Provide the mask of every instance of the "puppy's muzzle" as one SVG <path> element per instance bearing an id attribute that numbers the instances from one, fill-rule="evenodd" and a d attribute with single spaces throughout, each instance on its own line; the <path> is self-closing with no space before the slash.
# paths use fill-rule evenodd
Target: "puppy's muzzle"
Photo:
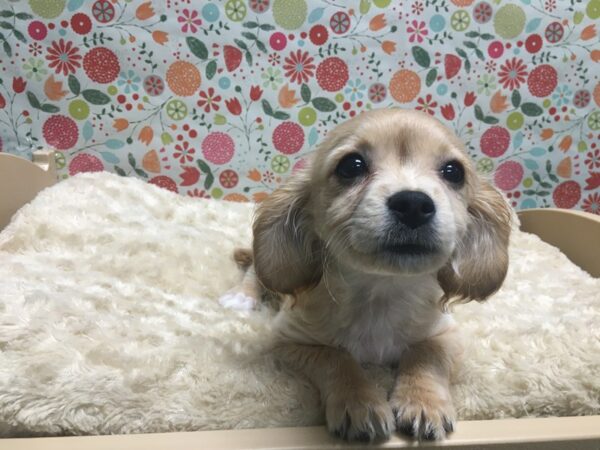
<path id="1" fill-rule="evenodd" d="M 425 193 L 418 191 L 411 191 L 407 190 L 398 192 L 387 199 L 387 206 L 397 220 L 406 226 L 411 229 L 416 229 L 430 222 L 434 217 L 436 210 L 433 200 Z"/>

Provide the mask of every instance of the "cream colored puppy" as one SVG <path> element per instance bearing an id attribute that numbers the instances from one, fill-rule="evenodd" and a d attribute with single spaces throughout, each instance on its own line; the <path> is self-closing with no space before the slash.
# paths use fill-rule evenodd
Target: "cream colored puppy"
<path id="1" fill-rule="evenodd" d="M 277 356 L 292 368 L 305 374 L 321 391 L 329 431 L 346 439 L 365 441 L 388 438 L 394 429 L 421 439 L 440 439 L 453 430 L 455 415 L 449 390 L 449 378 L 453 362 L 460 351 L 454 324 L 445 307 L 450 300 L 484 300 L 501 286 L 507 270 L 511 212 L 499 193 L 477 175 L 458 138 L 430 115 L 412 111 L 392 109 L 366 112 L 332 130 L 312 156 L 306 168 L 292 175 L 288 182 L 259 205 L 253 227 L 253 254 L 238 251 L 235 258 L 249 267 L 244 290 L 247 295 L 257 297 L 255 278 L 263 290 L 287 295 L 277 319 L 278 339 Z M 398 367 L 397 383 L 389 394 L 378 389 L 364 374 L 360 363 L 379 363 Z"/>

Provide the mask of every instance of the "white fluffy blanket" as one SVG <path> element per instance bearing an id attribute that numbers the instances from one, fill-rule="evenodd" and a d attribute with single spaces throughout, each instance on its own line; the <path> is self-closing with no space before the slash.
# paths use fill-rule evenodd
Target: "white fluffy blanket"
<path id="1" fill-rule="evenodd" d="M 249 243 L 251 205 L 185 198 L 130 178 L 102 173 L 75 177 L 43 192 L 20 212 L 0 236 L 0 436 L 150 432 L 228 428 L 309 425 L 323 423 L 317 394 L 308 382 L 278 368 L 267 352 L 272 314 L 267 310 L 245 313 L 222 309 L 216 298 L 237 283 L 241 276 L 231 258 L 232 248 Z M 516 233 L 512 242 L 510 274 L 503 290 L 485 304 L 472 303 L 456 308 L 455 315 L 463 330 L 467 357 L 458 369 L 453 392 L 460 419 L 536 415 L 576 415 L 600 413 L 600 280 L 595 280 L 570 263 L 560 252 L 530 235 Z M 389 384 L 391 377 L 385 369 L 369 368 L 380 383 Z"/>

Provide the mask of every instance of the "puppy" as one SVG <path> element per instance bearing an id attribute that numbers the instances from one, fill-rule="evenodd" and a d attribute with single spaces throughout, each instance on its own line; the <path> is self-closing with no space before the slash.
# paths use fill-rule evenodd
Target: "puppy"
<path id="1" fill-rule="evenodd" d="M 292 369 L 302 372 L 320 389 L 329 431 L 348 440 L 369 441 L 387 439 L 394 429 L 423 440 L 441 439 L 454 428 L 455 414 L 449 390 L 450 371 L 460 351 L 455 325 L 446 307 L 450 301 L 484 300 L 500 288 L 507 272 L 511 212 L 500 194 L 477 175 L 458 138 L 438 121 L 426 114 L 407 110 L 392 109 L 368 111 L 338 126 L 328 134 L 303 170 L 297 172 L 258 207 L 253 227 L 254 238 L 252 252 L 237 251 L 236 260 L 249 268 L 243 284 L 245 296 L 257 298 L 261 289 L 283 295 L 285 300 L 276 319 L 278 336 L 277 356 Z M 397 366 L 398 374 L 394 388 L 387 396 L 368 379 L 360 366 L 362 362 Z"/>

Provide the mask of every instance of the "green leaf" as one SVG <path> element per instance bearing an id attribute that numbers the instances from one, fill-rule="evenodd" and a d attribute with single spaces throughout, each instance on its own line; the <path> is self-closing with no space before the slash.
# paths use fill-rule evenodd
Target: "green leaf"
<path id="1" fill-rule="evenodd" d="M 74 95 L 79 95 L 80 91 L 80 84 L 76 77 L 72 74 L 71 73 L 68 77 L 68 86 L 71 91 Z"/>
<path id="2" fill-rule="evenodd" d="M 483 53 L 479 48 L 475 48 L 474 51 L 476 55 L 480 60 L 485 61 L 485 57 Z"/>
<path id="3" fill-rule="evenodd" d="M 239 48 L 243 50 L 248 50 L 248 48 L 245 42 L 241 40 L 237 39 L 234 39 L 234 41 Z"/>
<path id="4" fill-rule="evenodd" d="M 144 178 L 148 178 L 148 176 L 146 172 L 141 169 L 137 168 L 133 169 L 135 170 L 136 174 Z"/>
<path id="5" fill-rule="evenodd" d="M 486 116 L 483 118 L 483 122 L 487 124 L 496 124 L 500 121 L 498 119 L 492 116 Z"/>
<path id="6" fill-rule="evenodd" d="M 470 49 L 474 49 L 478 47 L 477 46 L 474 42 L 470 41 L 464 41 L 463 44 L 466 47 Z"/>
<path id="7" fill-rule="evenodd" d="M 186 42 L 192 54 L 199 58 L 199 59 L 204 60 L 208 58 L 208 51 L 204 43 L 202 43 L 199 39 L 190 36 L 186 38 Z"/>
<path id="8" fill-rule="evenodd" d="M 431 62 L 430 57 L 427 51 L 421 47 L 417 46 L 413 46 L 411 50 L 413 56 L 415 60 L 421 67 L 425 68 L 429 67 Z"/>
<path id="9" fill-rule="evenodd" d="M 463 58 L 466 59 L 467 57 L 466 52 L 462 49 L 457 47 L 456 50 L 457 54 Z"/>
<path id="10" fill-rule="evenodd" d="M 249 65 L 251 66 L 253 61 L 251 52 L 250 51 L 246 51 L 245 54 L 245 58 L 248 64 Z"/>
<path id="11" fill-rule="evenodd" d="M 469 73 L 471 68 L 471 64 L 469 60 L 467 59 L 465 59 L 465 63 L 464 66 L 467 73 Z"/>
<path id="12" fill-rule="evenodd" d="M 480 34 L 476 31 L 470 31 L 466 33 L 465 32 L 465 36 L 469 37 L 470 38 L 477 38 L 479 35 Z"/>
<path id="13" fill-rule="evenodd" d="M 263 99 L 262 102 L 263 111 L 269 116 L 272 116 L 273 114 L 273 110 L 269 102 L 265 99 Z"/>
<path id="14" fill-rule="evenodd" d="M 115 172 L 120 176 L 124 177 L 127 176 L 126 172 L 121 168 L 120 167 L 115 165 L 114 168 Z"/>
<path id="15" fill-rule="evenodd" d="M 268 51 L 266 47 L 262 41 L 258 40 L 255 40 L 256 44 L 259 50 L 264 53 L 267 53 Z"/>
<path id="16" fill-rule="evenodd" d="M 3 21 L 4 22 L 0 22 L 0 28 L 11 30 L 15 27 L 11 24 L 11 23 Z"/>
<path id="17" fill-rule="evenodd" d="M 15 15 L 17 19 L 22 20 L 28 20 L 33 18 L 34 17 L 30 14 L 22 12 L 20 12 Z"/>
<path id="18" fill-rule="evenodd" d="M 521 102 L 521 97 L 520 92 L 516 89 L 512 91 L 511 99 L 512 105 L 516 108 L 518 108 Z"/>
<path id="19" fill-rule="evenodd" d="M 256 40 L 257 38 L 256 34 L 249 32 L 242 32 L 241 35 L 247 39 L 252 40 Z"/>
<path id="20" fill-rule="evenodd" d="M 264 31 L 271 31 L 275 29 L 275 27 L 273 25 L 269 24 L 261 24 L 259 28 Z"/>
<path id="21" fill-rule="evenodd" d="M 13 30 L 13 34 L 20 42 L 24 43 L 28 42 L 27 41 L 25 37 L 19 30 L 15 29 Z"/>
<path id="22" fill-rule="evenodd" d="M 56 107 L 58 106 L 47 103 L 46 104 L 42 104 L 40 108 L 43 112 L 50 113 L 56 113 L 60 111 L 59 107 Z"/>
<path id="23" fill-rule="evenodd" d="M 547 160 L 546 163 L 546 170 L 548 174 L 552 173 L 552 164 L 550 160 Z"/>
<path id="24" fill-rule="evenodd" d="M 540 176 L 537 172 L 533 171 L 535 172 L 532 172 L 532 176 L 537 183 L 541 182 L 541 180 Z"/>
<path id="25" fill-rule="evenodd" d="M 306 84 L 302 84 L 300 92 L 302 100 L 306 103 L 309 103 L 311 99 L 311 92 L 309 86 Z"/>
<path id="26" fill-rule="evenodd" d="M 31 91 L 27 91 L 26 95 L 31 106 L 36 109 L 40 109 L 41 107 L 41 105 L 39 101 L 35 95 Z"/>
<path id="27" fill-rule="evenodd" d="M 1 11 L 0 12 L 0 17 L 6 18 L 13 17 L 14 15 L 14 13 L 12 11 L 8 10 L 3 10 Z"/>
<path id="28" fill-rule="evenodd" d="M 286 120 L 290 118 L 290 116 L 289 114 L 282 111 L 275 111 L 273 115 L 274 118 L 280 120 Z"/>
<path id="29" fill-rule="evenodd" d="M 110 99 L 108 95 L 105 94 L 98 90 L 92 89 L 88 89 L 81 92 L 81 93 L 85 100 L 94 105 L 104 105 L 110 103 Z"/>
<path id="30" fill-rule="evenodd" d="M 197 164 L 202 172 L 205 174 L 211 174 L 211 170 L 207 163 L 204 161 L 200 159 L 198 159 L 197 162 Z"/>
<path id="31" fill-rule="evenodd" d="M 130 165 L 134 168 L 136 168 L 136 162 L 134 157 L 132 153 L 128 153 L 128 161 Z"/>
<path id="32" fill-rule="evenodd" d="M 243 26 L 246 28 L 253 29 L 258 27 L 260 25 L 256 22 L 251 21 L 243 23 Z"/>
<path id="33" fill-rule="evenodd" d="M 437 77 L 437 69 L 435 68 L 433 68 L 429 70 L 426 76 L 426 86 L 429 87 L 436 81 Z"/>
<path id="34" fill-rule="evenodd" d="M 538 191 L 537 194 L 539 196 L 547 196 L 551 193 L 547 191 Z"/>
<path id="35" fill-rule="evenodd" d="M 7 56 L 11 57 L 12 55 L 12 50 L 9 43 L 5 40 L 3 43 L 3 49 Z"/>
<path id="36" fill-rule="evenodd" d="M 208 63 L 206 67 L 205 74 L 207 79 L 210 80 L 213 78 L 216 73 L 217 68 L 217 64 L 215 60 L 213 60 Z"/>
<path id="37" fill-rule="evenodd" d="M 205 177 L 204 182 L 204 187 L 206 190 L 210 189 L 214 182 L 214 177 L 212 173 L 208 173 Z"/>
<path id="38" fill-rule="evenodd" d="M 480 35 L 480 38 L 484 40 L 489 40 L 494 38 L 494 35 L 486 33 Z"/>
<path id="39" fill-rule="evenodd" d="M 474 110 L 475 115 L 476 119 L 481 120 L 479 121 L 483 120 L 484 116 L 482 109 L 479 105 L 475 105 Z"/>
<path id="40" fill-rule="evenodd" d="M 524 103 L 521 105 L 521 109 L 524 114 L 531 117 L 540 116 L 543 112 L 542 108 L 537 105 L 533 103 Z"/>
<path id="41" fill-rule="evenodd" d="M 334 111 L 337 107 L 337 105 L 332 101 L 326 98 L 322 97 L 317 97 L 312 100 L 312 104 L 316 110 L 323 112 L 329 112 Z"/>

